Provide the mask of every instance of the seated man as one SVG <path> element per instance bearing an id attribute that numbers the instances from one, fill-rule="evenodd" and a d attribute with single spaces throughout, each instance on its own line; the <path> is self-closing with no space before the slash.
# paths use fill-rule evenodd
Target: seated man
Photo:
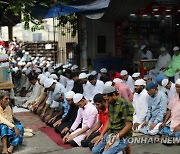
<path id="1" fill-rule="evenodd" d="M 168 69 L 167 67 L 165 72 L 164 70 L 164 75 L 171 78 L 175 76 L 177 76 L 179 79 L 180 69 L 180 50 L 178 46 L 176 46 L 173 48 L 174 54 L 170 63 L 168 67 Z"/>
<path id="2" fill-rule="evenodd" d="M 124 83 L 129 87 L 132 93 L 134 92 L 134 81 L 131 76 L 130 76 L 126 70 L 122 70 L 121 73 L 122 78 L 123 82 Z"/>
<path id="3" fill-rule="evenodd" d="M 101 133 L 95 144 L 95 145 L 92 150 L 93 154 L 98 154 L 102 152 L 104 153 L 102 154 L 114 154 L 119 152 L 123 150 L 128 147 L 129 144 L 127 139 L 132 136 L 132 130 L 133 112 L 134 112 L 132 104 L 128 101 L 120 96 L 119 95 L 115 88 L 111 86 L 105 86 L 104 91 L 103 89 L 104 98 L 107 102 L 108 100 L 109 108 L 109 119 L 105 127 Z"/>
<path id="4" fill-rule="evenodd" d="M 121 79 L 115 78 L 113 81 L 112 86 L 115 87 L 115 88 L 119 93 L 122 97 L 132 102 L 133 98 L 133 96 L 132 92 L 128 86 L 124 83 L 123 82 Z"/>
<path id="5" fill-rule="evenodd" d="M 99 112 L 98 118 L 98 122 L 97 123 L 92 130 L 88 132 L 84 140 L 81 141 L 81 145 L 84 147 L 88 147 L 88 145 L 90 149 L 92 149 L 94 145 L 94 144 L 98 138 L 98 137 L 105 127 L 106 124 L 108 120 L 108 105 L 104 99 L 102 94 L 96 94 L 93 99 L 93 101 Z"/>
<path id="6" fill-rule="evenodd" d="M 149 71 L 149 74 L 154 81 L 156 81 L 156 76 L 164 70 L 169 64 L 171 60 L 171 56 L 170 55 L 167 51 L 165 47 L 161 47 L 160 50 L 160 54 L 156 64 L 155 68 Z"/>
<path id="7" fill-rule="evenodd" d="M 170 79 L 163 79 L 162 82 L 162 86 L 165 87 L 167 96 L 168 96 L 168 103 L 171 98 L 176 92 L 175 84 L 170 81 L 168 80 Z"/>
<path id="8" fill-rule="evenodd" d="M 66 93 L 66 91 L 64 87 L 61 83 L 59 83 L 55 80 L 51 78 L 49 78 L 45 80 L 44 83 L 44 87 L 50 91 L 49 94 L 47 101 L 46 99 L 46 103 L 45 107 L 44 107 L 42 112 L 41 115 L 42 120 L 45 120 L 43 121 L 48 122 L 51 118 L 55 110 L 55 109 L 59 107 L 59 102 L 53 100 L 53 97 L 55 94 L 60 92 L 64 94 Z M 49 109 L 49 112 L 46 111 Z"/>
<path id="9" fill-rule="evenodd" d="M 148 102 L 148 110 L 144 121 L 140 127 L 140 132 L 146 134 L 155 135 L 157 134 L 159 130 L 159 126 L 163 121 L 163 119 L 166 113 L 167 109 L 167 98 L 166 94 L 160 91 L 158 91 L 157 87 L 158 87 L 157 83 L 156 83 L 152 81 L 146 84 L 146 90 L 147 90 L 149 95 L 150 95 Z"/>
<path id="10" fill-rule="evenodd" d="M 31 95 L 28 97 L 15 97 L 15 104 L 21 106 L 22 104 L 22 107 L 27 108 L 28 105 L 30 105 L 28 104 L 33 102 L 39 97 L 40 93 L 40 90 L 41 88 L 39 83 L 36 77 L 32 75 L 28 77 L 29 81 L 33 86 L 33 89 Z"/>
<path id="11" fill-rule="evenodd" d="M 46 93 L 44 92 L 45 90 L 45 88 L 43 87 L 45 79 L 47 79 L 47 77 L 43 75 L 44 76 L 38 77 L 38 81 L 40 85 L 40 93 L 39 97 L 35 99 L 36 100 L 31 103 L 29 103 L 28 108 L 32 111 L 36 112 L 37 108 L 38 108 L 39 104 L 43 103 L 42 102 L 46 97 Z"/>
<path id="12" fill-rule="evenodd" d="M 22 144 L 23 138 L 24 129 L 23 126 L 19 123 L 18 122 L 15 126 L 13 119 L 12 110 L 9 105 L 9 100 L 10 100 L 8 92 L 4 91 L 1 90 L 0 93 L 0 134 L 1 140 L 3 144 L 3 152 L 1 152 L 5 154 L 12 153 L 14 148 L 14 147 L 19 146 L 17 145 Z M 8 147 L 9 143 L 11 145 Z"/>
<path id="13" fill-rule="evenodd" d="M 61 137 L 63 138 L 67 133 L 74 122 L 77 116 L 78 108 L 79 110 L 78 106 L 75 105 L 73 101 L 73 96 L 76 94 L 72 91 L 70 91 L 65 94 L 65 99 L 66 99 L 68 104 L 70 107 L 66 116 L 63 115 L 65 114 L 63 114 L 61 119 L 55 122 L 53 126 L 54 126 L 56 132 L 60 133 Z"/>
<path id="14" fill-rule="evenodd" d="M 175 87 L 176 85 L 176 92 L 172 97 L 170 100 L 169 104 L 168 105 L 168 109 L 169 109 L 166 116 L 164 121 L 159 127 L 160 131 L 159 133 L 164 135 L 171 136 L 179 137 L 180 139 L 180 80 L 179 78 L 176 82 Z"/>
<path id="15" fill-rule="evenodd" d="M 133 101 L 134 112 L 133 119 L 133 130 L 136 132 L 138 132 L 140 128 L 139 126 L 140 126 L 145 119 L 147 113 L 148 107 L 148 102 L 149 96 L 145 88 L 146 84 L 146 83 L 143 79 L 139 79 L 135 81 L 135 91 Z"/>
<path id="16" fill-rule="evenodd" d="M 57 109 L 57 111 L 53 113 L 52 117 L 47 123 L 47 125 L 55 127 L 60 125 L 62 121 L 62 119 L 66 116 L 69 111 L 69 107 L 70 107 L 67 101 L 64 97 L 64 94 L 60 92 L 59 92 L 55 94 L 54 93 L 53 99 L 54 101 L 59 102 L 59 104 L 60 110 Z"/>
<path id="17" fill-rule="evenodd" d="M 82 94 L 78 93 L 74 95 L 73 100 L 75 104 L 79 107 L 78 113 L 76 119 L 70 129 L 66 135 L 63 139 L 64 144 L 65 143 L 70 143 L 73 147 L 81 146 L 81 142 L 85 137 L 88 132 L 91 131 L 97 122 L 97 118 L 98 112 L 95 106 L 91 103 L 86 100 Z M 82 128 L 78 128 L 78 127 L 81 122 L 82 124 Z"/>

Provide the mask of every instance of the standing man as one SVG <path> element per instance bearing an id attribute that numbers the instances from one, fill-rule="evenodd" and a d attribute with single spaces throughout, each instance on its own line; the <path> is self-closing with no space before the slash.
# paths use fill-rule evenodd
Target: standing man
<path id="1" fill-rule="evenodd" d="M 128 147 L 129 144 L 127 139 L 132 136 L 132 128 L 133 116 L 133 112 L 134 112 L 132 104 L 128 101 L 120 96 L 119 95 L 115 88 L 111 86 L 105 86 L 104 91 L 103 89 L 104 100 L 105 98 L 107 102 L 108 100 L 109 108 L 109 119 L 106 126 L 102 132 L 101 133 L 98 140 L 97 140 L 93 149 L 92 150 L 93 154 L 98 154 L 102 152 L 104 153 L 102 154 L 114 154 L 119 152 Z"/>

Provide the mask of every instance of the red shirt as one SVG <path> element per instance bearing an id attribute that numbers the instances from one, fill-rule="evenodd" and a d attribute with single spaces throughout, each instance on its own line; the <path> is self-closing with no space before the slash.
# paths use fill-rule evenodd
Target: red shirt
<path id="1" fill-rule="evenodd" d="M 99 110 L 98 120 L 102 123 L 102 124 L 99 130 L 100 134 L 102 132 L 105 126 L 107 121 L 108 121 L 109 117 L 108 116 L 108 109 L 107 107 L 105 111 Z"/>
<path id="2" fill-rule="evenodd" d="M 115 74 L 110 76 L 110 80 L 112 81 L 116 78 L 120 78 L 121 80 L 121 76 L 119 72 L 115 72 Z"/>

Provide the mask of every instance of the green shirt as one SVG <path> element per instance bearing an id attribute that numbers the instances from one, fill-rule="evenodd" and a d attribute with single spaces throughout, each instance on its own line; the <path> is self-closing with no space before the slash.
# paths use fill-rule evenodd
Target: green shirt
<path id="1" fill-rule="evenodd" d="M 133 122 L 133 116 L 134 110 L 132 104 L 127 100 L 121 97 L 119 97 L 115 104 L 110 104 L 109 107 L 109 118 L 110 122 L 108 134 L 113 133 L 119 133 L 121 129 L 122 130 L 125 126 L 125 123 L 128 122 Z M 132 135 L 132 130 L 131 130 L 123 137 L 131 137 Z"/>
<path id="2" fill-rule="evenodd" d="M 178 69 L 180 69 L 180 53 L 178 56 L 174 55 L 173 56 L 170 64 L 169 65 L 169 69 L 164 72 L 165 75 L 169 77 L 173 77 L 175 75 L 175 71 Z"/>

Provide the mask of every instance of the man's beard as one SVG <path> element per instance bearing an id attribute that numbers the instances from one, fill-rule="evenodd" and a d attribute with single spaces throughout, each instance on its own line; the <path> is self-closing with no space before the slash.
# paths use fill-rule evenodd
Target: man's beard
<path id="1" fill-rule="evenodd" d="M 143 89 L 141 88 L 137 90 L 136 93 L 140 94 L 141 93 Z"/>

